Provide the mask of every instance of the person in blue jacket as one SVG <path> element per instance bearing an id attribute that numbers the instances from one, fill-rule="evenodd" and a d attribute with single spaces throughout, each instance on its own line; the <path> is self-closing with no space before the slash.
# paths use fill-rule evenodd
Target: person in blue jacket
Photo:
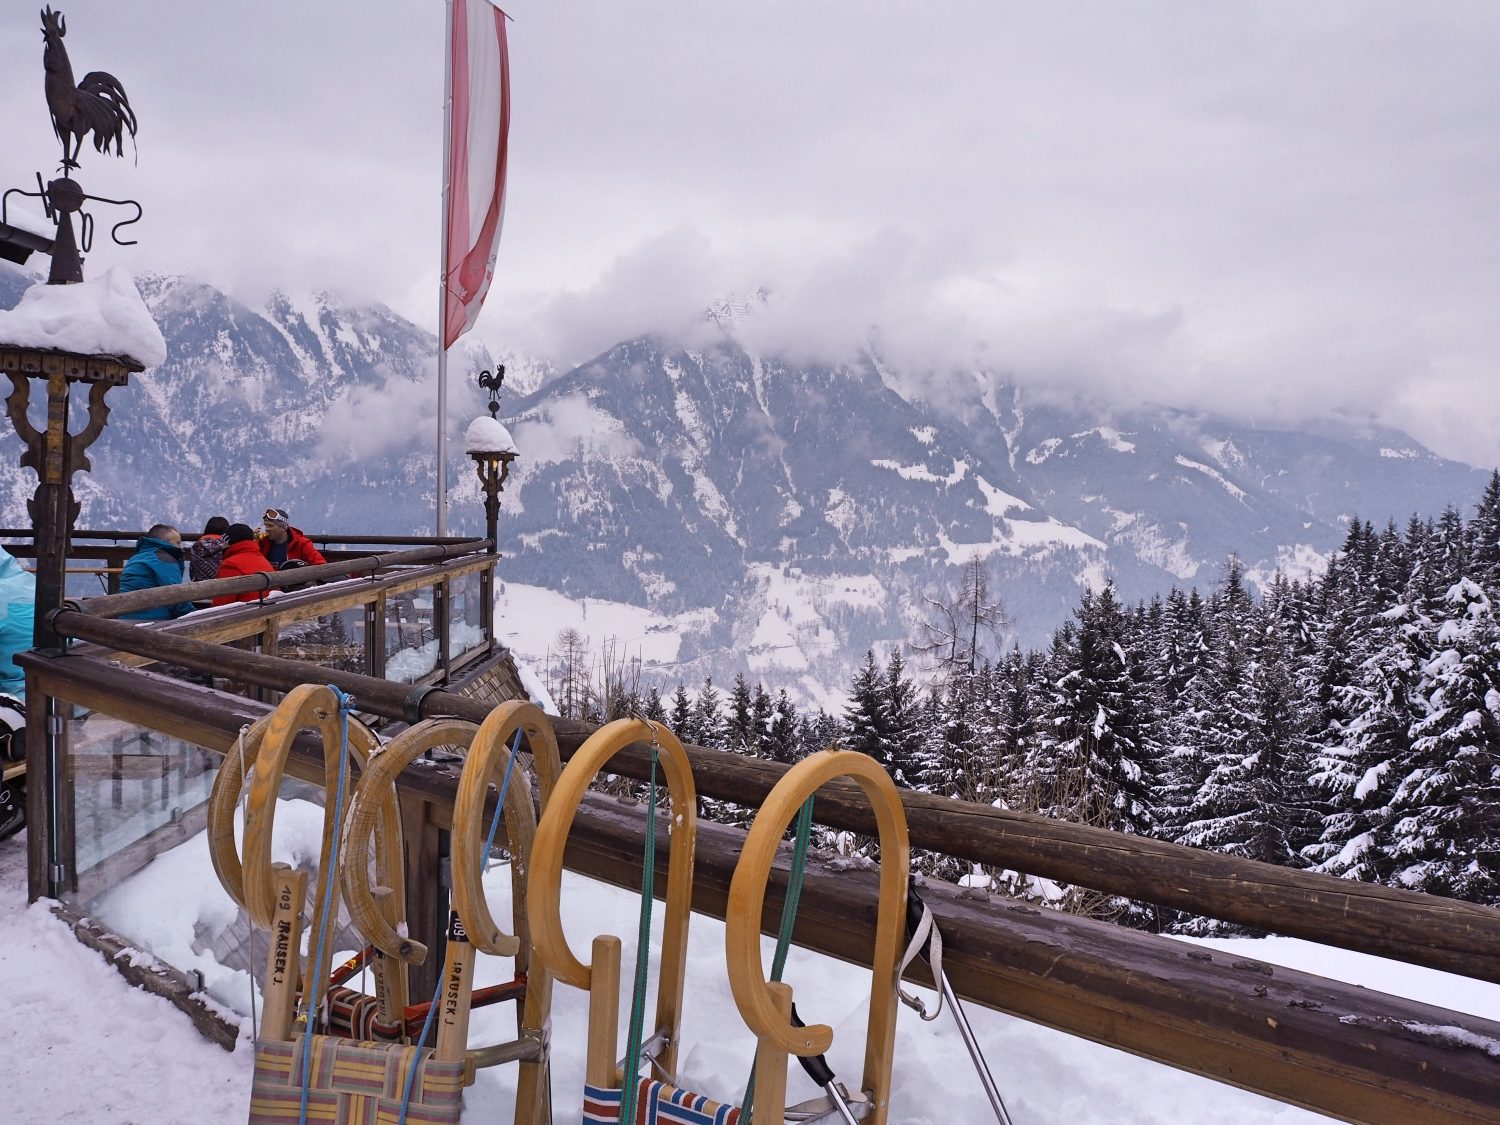
<path id="1" fill-rule="evenodd" d="M 0 624 L 0 693 L 24 700 L 24 671 L 12 661 L 15 654 L 32 647 L 35 598 L 35 577 L 7 552 L 0 547 L 0 603 L 4 608 L 4 617 Z"/>
<path id="2" fill-rule="evenodd" d="M 181 535 L 177 528 L 167 524 L 157 524 L 137 540 L 136 549 L 121 572 L 120 593 L 143 590 L 182 583 L 185 553 L 181 546 Z M 191 612 L 195 607 L 190 601 L 122 614 L 124 620 L 168 620 Z"/>

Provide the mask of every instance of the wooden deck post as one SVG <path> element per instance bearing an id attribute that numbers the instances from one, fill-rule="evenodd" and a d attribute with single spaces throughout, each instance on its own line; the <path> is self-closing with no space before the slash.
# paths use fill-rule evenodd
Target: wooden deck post
<path id="1" fill-rule="evenodd" d="M 409 989 L 414 1003 L 431 999 L 436 989 L 446 957 L 449 893 L 445 868 L 449 849 L 448 834 L 439 827 L 431 805 L 424 799 L 402 793 L 400 797 L 403 836 L 405 843 L 405 877 L 408 927 L 412 937 L 426 945 L 429 952 L 423 964 L 409 966 Z"/>

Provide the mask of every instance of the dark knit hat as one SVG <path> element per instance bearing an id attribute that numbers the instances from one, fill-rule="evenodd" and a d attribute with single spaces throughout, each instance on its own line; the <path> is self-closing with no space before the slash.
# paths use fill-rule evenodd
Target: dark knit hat
<path id="1" fill-rule="evenodd" d="M 255 533 L 248 525 L 242 523 L 236 523 L 229 526 L 225 534 L 226 541 L 231 544 L 256 538 Z"/>

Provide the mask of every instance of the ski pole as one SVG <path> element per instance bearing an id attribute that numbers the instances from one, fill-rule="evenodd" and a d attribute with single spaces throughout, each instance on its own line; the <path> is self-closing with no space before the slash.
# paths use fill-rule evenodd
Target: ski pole
<path id="1" fill-rule="evenodd" d="M 936 948 L 937 952 L 926 957 L 940 992 L 940 996 L 951 1008 L 961 1036 L 977 1072 L 997 1120 L 1002 1125 L 1013 1125 L 980 1047 L 958 998 L 941 966 L 941 946 L 935 920 L 925 902 L 918 893 L 914 878 L 909 882 L 907 908 L 907 929 L 909 935 L 915 936 L 925 919 L 931 927 L 928 949 Z"/>
<path id="2" fill-rule="evenodd" d="M 986 1094 L 1001 1125 L 1013 1125 L 962 1007 L 948 980 L 945 972 L 938 975 L 941 990 L 951 1007 L 962 1038 L 975 1065 Z"/>
<path id="3" fill-rule="evenodd" d="M 847 1125 L 858 1125 L 858 1121 L 854 1116 L 842 1091 L 836 1081 L 835 1076 L 828 1064 L 825 1055 L 820 1054 L 812 1057 L 798 1057 L 798 1061 L 809 1078 L 827 1093 L 833 1105 Z M 791 1018 L 794 1026 L 801 1027 L 805 1026 L 793 1004 Z"/>

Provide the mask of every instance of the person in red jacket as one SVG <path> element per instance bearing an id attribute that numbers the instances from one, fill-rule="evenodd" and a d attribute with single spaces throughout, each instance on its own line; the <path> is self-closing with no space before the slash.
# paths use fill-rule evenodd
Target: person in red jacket
<path id="1" fill-rule="evenodd" d="M 262 553 L 254 531 L 246 524 L 238 523 L 229 526 L 224 535 L 226 546 L 221 556 L 217 579 L 237 577 L 259 572 L 271 572 L 275 569 Z M 215 597 L 211 605 L 220 606 L 239 601 L 254 602 L 261 598 L 261 592 L 250 591 L 238 595 L 228 594 Z"/>
<path id="2" fill-rule="evenodd" d="M 327 561 L 306 535 L 298 529 L 290 525 L 288 511 L 280 508 L 268 508 L 263 515 L 264 536 L 260 541 L 260 551 L 274 569 L 280 569 L 289 562 L 301 565 L 322 565 Z"/>

